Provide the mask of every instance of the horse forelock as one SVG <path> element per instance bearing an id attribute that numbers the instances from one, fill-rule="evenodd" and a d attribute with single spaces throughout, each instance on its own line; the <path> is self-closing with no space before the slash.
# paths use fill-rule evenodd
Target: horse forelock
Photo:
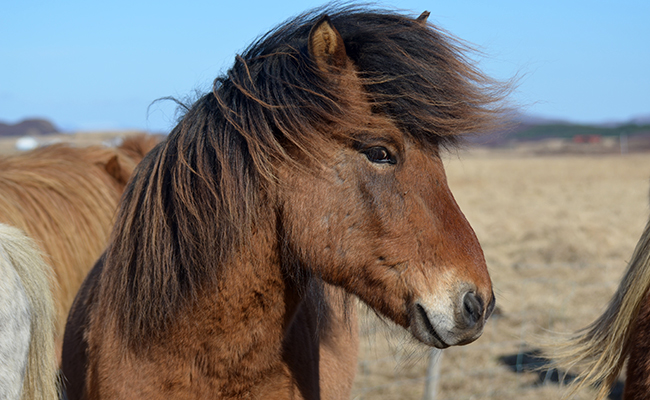
<path id="1" fill-rule="evenodd" d="M 436 29 L 403 15 L 351 6 L 341 7 L 332 6 L 314 10 L 281 25 L 256 41 L 239 57 L 229 72 L 215 80 L 213 90 L 191 105 L 169 137 L 142 161 L 124 195 L 106 260 L 103 277 L 103 292 L 107 297 L 108 310 L 126 310 L 115 317 L 129 341 L 140 342 L 161 329 L 187 299 L 191 299 L 201 287 L 217 279 L 225 263 L 249 241 L 256 228 L 275 218 L 268 192 L 276 183 L 275 166 L 279 163 L 292 163 L 300 167 L 297 154 L 318 160 L 318 147 L 331 139 L 333 125 L 341 135 L 353 136 L 372 118 L 388 121 L 416 141 L 438 145 L 455 144 L 460 134 L 484 130 L 492 121 L 500 100 L 498 86 L 482 75 L 465 58 L 462 46 Z M 342 37 L 359 84 L 355 87 L 340 84 L 339 71 L 322 72 L 309 57 L 308 44 L 310 29 L 323 14 L 327 14 Z M 350 95 L 356 89 L 361 95 Z"/>

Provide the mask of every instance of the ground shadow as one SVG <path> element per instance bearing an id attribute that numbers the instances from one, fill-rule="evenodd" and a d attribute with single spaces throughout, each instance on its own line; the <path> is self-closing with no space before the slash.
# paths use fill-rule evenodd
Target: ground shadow
<path id="1" fill-rule="evenodd" d="M 538 378 L 534 385 L 542 385 L 552 383 L 560 383 L 567 384 L 573 381 L 577 376 L 565 373 L 554 368 L 544 368 L 550 364 L 549 360 L 543 357 L 541 351 L 537 349 L 529 349 L 515 354 L 502 356 L 498 360 L 515 373 L 533 373 L 537 374 Z M 621 400 L 623 393 L 623 381 L 618 381 L 609 394 L 608 399 L 613 400 Z"/>

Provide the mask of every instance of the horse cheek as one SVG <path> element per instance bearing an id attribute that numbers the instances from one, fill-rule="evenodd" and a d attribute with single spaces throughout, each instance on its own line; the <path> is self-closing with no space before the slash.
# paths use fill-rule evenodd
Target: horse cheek
<path id="1" fill-rule="evenodd" d="M 285 184 L 284 196 L 280 202 L 284 247 L 290 249 L 285 255 L 285 262 L 297 264 L 329 282 L 335 283 L 342 280 L 349 265 L 349 259 L 358 259 L 359 255 L 358 249 L 360 245 L 357 231 L 365 224 L 360 207 L 361 199 L 356 189 L 355 173 L 345 162 L 341 162 L 332 167 L 317 172 L 287 172 L 280 176 Z M 294 258 L 288 261 L 287 257 Z"/>

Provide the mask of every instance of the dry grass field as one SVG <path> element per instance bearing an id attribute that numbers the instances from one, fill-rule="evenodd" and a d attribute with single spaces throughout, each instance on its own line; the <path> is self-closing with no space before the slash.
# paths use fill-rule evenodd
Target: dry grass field
<path id="1" fill-rule="evenodd" d="M 526 152 L 475 149 L 446 155 L 445 162 L 450 186 L 457 200 L 481 241 L 492 277 L 499 309 L 490 320 L 482 337 L 468 346 L 451 348 L 441 353 L 438 399 L 513 399 L 544 400 L 561 398 L 562 391 L 556 377 L 528 371 L 526 364 L 543 342 L 586 325 L 600 313 L 616 287 L 649 214 L 650 154 L 533 156 Z M 413 342 L 403 332 L 376 318 L 372 312 L 362 311 L 361 346 L 357 376 L 352 397 L 356 399 L 421 399 L 424 390 L 429 351 Z M 92 135 L 62 135 L 47 138 L 86 144 L 111 141 L 114 133 Z M 0 152 L 12 152 L 14 139 L 0 140 Z M 586 389 L 576 399 L 591 399 L 594 393 Z"/>
<path id="2" fill-rule="evenodd" d="M 482 337 L 468 346 L 451 348 L 442 352 L 437 400 L 448 399 L 511 399 L 544 400 L 561 398 L 563 392 L 555 376 L 525 371 L 541 343 L 586 325 L 601 312 L 615 289 L 649 215 L 650 154 L 616 155 L 572 155 L 538 156 L 512 151 L 487 151 L 471 150 L 448 155 L 445 162 L 450 187 L 482 244 L 493 281 L 499 313 L 491 318 Z M 362 350 L 353 399 L 422 399 L 429 353 L 368 313 L 362 324 Z M 595 392 L 584 390 L 575 399 L 592 399 Z"/>

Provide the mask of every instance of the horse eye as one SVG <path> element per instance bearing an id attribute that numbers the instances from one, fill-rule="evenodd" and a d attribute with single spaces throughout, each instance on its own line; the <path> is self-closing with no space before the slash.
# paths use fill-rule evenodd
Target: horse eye
<path id="1" fill-rule="evenodd" d="M 394 156 L 390 153 L 390 151 L 384 147 L 380 146 L 375 146 L 377 147 L 372 147 L 365 150 L 362 152 L 365 154 L 369 161 L 376 163 L 382 163 L 395 164 L 396 160 Z"/>

